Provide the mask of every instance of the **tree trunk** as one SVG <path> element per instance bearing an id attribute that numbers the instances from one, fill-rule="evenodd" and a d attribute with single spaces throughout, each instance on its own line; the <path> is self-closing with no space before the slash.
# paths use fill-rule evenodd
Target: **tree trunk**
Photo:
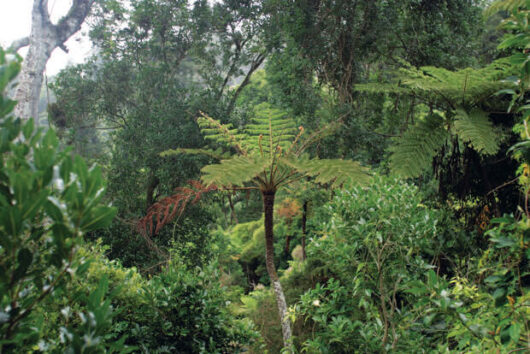
<path id="1" fill-rule="evenodd" d="M 292 350 L 291 335 L 291 328 L 288 316 L 287 315 L 287 305 L 284 293 L 277 274 L 274 263 L 274 246 L 273 223 L 273 217 L 275 192 L 262 192 L 264 206 L 265 222 L 264 220 L 266 251 L 266 267 L 270 278 L 271 286 L 274 291 L 278 308 L 280 320 L 281 322 L 284 347 Z"/>
<path id="2" fill-rule="evenodd" d="M 159 183 L 160 182 L 158 178 L 154 173 L 155 172 L 151 172 L 148 182 L 146 192 L 146 210 L 147 210 L 154 204 L 155 200 L 154 192 Z"/>
<path id="3" fill-rule="evenodd" d="M 306 229 L 307 219 L 308 201 L 306 199 L 303 204 L 302 223 L 302 260 L 304 260 L 305 262 L 306 256 L 306 233 L 307 233 Z"/>
<path id="4" fill-rule="evenodd" d="M 21 48 L 25 45 L 29 45 L 29 51 L 23 63 L 18 85 L 15 95 L 15 99 L 18 103 L 15 109 L 15 115 L 24 119 L 34 118 L 36 123 L 38 123 L 38 106 L 43 78 L 43 74 L 47 62 L 55 48 L 59 47 L 66 51 L 63 43 L 81 28 L 81 25 L 89 12 L 94 0 L 72 0 L 72 6 L 67 15 L 60 20 L 56 25 L 51 22 L 48 11 L 48 0 L 34 0 L 32 12 L 32 25 L 29 39 L 24 39 L 16 41 L 11 47 L 16 50 Z"/>
<path id="5" fill-rule="evenodd" d="M 289 257 L 290 253 L 290 245 L 291 237 L 290 235 L 286 235 L 285 247 L 284 250 L 286 257 Z"/>

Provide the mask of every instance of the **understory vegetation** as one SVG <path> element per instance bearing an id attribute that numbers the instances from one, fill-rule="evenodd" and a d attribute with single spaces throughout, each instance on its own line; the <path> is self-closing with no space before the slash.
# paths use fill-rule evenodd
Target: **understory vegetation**
<path id="1" fill-rule="evenodd" d="M 16 52 L 0 49 L 0 353 L 431 353 L 507 353 L 530 352 L 530 108 L 527 89 L 530 84 L 530 2 L 521 0 L 487 1 L 347 1 L 266 1 L 96 0 L 88 20 L 95 55 L 50 77 L 46 125 L 15 116 L 12 96 L 23 61 Z"/>

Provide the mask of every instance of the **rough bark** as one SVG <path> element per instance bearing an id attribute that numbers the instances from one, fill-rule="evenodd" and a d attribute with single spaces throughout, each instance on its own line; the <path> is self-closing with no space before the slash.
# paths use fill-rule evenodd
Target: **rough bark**
<path id="1" fill-rule="evenodd" d="M 28 40 L 24 39 L 15 42 L 12 46 L 13 49 L 19 49 L 26 45 L 29 45 L 29 50 L 23 64 L 21 72 L 19 76 L 19 83 L 15 94 L 15 98 L 18 102 L 15 111 L 16 116 L 27 119 L 34 117 L 37 123 L 38 115 L 38 106 L 41 88 L 43 80 L 43 74 L 47 62 L 55 48 L 59 47 L 65 50 L 64 43 L 75 33 L 80 30 L 82 24 L 90 10 L 94 0 L 73 0 L 72 5 L 67 15 L 60 20 L 57 24 L 53 24 L 50 19 L 48 11 L 48 0 L 34 0 L 32 12 L 32 26 L 30 35 Z"/>
<path id="2" fill-rule="evenodd" d="M 270 279 L 275 295 L 282 327 L 282 331 L 284 347 L 289 349 L 292 353 L 291 332 L 290 320 L 287 315 L 287 305 L 284 293 L 277 274 L 274 263 L 274 246 L 273 223 L 273 217 L 275 192 L 263 192 L 262 194 L 264 205 L 265 223 L 264 221 L 265 232 L 266 254 L 266 266 Z"/>

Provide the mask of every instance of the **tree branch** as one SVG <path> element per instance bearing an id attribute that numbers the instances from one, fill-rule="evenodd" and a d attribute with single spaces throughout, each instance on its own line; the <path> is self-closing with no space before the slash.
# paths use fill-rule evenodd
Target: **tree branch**
<path id="1" fill-rule="evenodd" d="M 43 20 L 47 23 L 51 23 L 49 15 L 48 6 L 48 0 L 36 0 L 39 1 L 37 5 L 39 6 L 39 11 L 41 14 Z"/>
<path id="2" fill-rule="evenodd" d="M 29 37 L 26 37 L 13 41 L 9 48 L 9 49 L 14 51 L 15 52 L 16 52 L 22 48 L 27 46 L 30 44 L 29 41 Z"/>
<path id="3" fill-rule="evenodd" d="M 93 4 L 95 0 L 73 0 L 72 5 L 67 15 L 60 19 L 58 23 L 54 27 L 56 34 L 58 43 L 62 44 L 70 37 L 75 33 L 80 30 L 81 26 L 85 19 L 88 15 Z"/>
<path id="4" fill-rule="evenodd" d="M 259 54 L 255 60 L 254 60 L 245 77 L 243 81 L 236 90 L 230 101 L 229 105 L 228 114 L 230 114 L 232 110 L 239 95 L 243 89 L 250 81 L 250 79 L 252 75 L 261 65 L 265 59 L 266 58 L 266 54 Z"/>

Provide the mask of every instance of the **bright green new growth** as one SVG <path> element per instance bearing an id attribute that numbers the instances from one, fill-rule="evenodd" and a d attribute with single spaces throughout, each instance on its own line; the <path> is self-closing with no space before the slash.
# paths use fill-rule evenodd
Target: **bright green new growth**
<path id="1" fill-rule="evenodd" d="M 392 168 L 398 173 L 405 176 L 417 176 L 430 166 L 433 158 L 452 136 L 458 137 L 459 143 L 468 144 L 479 153 L 488 155 L 497 153 L 499 146 L 499 142 L 502 138 L 500 131 L 494 127 L 488 117 L 488 113 L 481 109 L 480 105 L 501 90 L 513 87 L 512 83 L 499 81 L 509 75 L 510 65 L 506 60 L 499 60 L 481 69 L 468 68 L 452 72 L 443 68 L 425 67 L 418 69 L 410 67 L 402 68 L 396 75 L 395 82 L 390 84 L 372 83 L 357 85 L 356 89 L 361 92 L 403 94 L 413 97 L 424 105 L 419 107 L 420 114 L 415 124 L 408 126 L 390 149 L 392 153 L 391 160 Z M 441 107 L 445 113 L 439 112 L 432 107 Z"/>

